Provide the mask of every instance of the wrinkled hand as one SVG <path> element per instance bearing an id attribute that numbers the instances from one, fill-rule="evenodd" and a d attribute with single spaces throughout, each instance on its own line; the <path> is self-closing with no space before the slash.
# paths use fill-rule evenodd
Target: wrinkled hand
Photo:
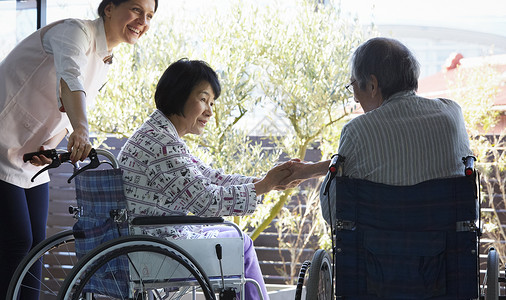
<path id="1" fill-rule="evenodd" d="M 259 180 L 255 182 L 255 187 L 257 195 L 260 195 L 268 192 L 272 190 L 277 186 L 278 186 L 281 181 L 286 180 L 291 174 L 290 167 L 293 162 L 288 160 L 287 162 L 277 165 L 270 169 L 264 177 Z"/>
<path id="2" fill-rule="evenodd" d="M 327 171 L 329 161 L 323 161 L 315 163 L 309 162 L 304 162 L 299 159 L 292 159 L 284 163 L 274 167 L 266 174 L 267 175 L 255 184 L 258 184 L 257 190 L 257 194 L 261 194 L 269 191 L 273 189 L 282 190 L 295 187 L 304 181 L 311 178 L 325 175 Z"/>
<path id="3" fill-rule="evenodd" d="M 35 166 L 43 166 L 52 162 L 52 160 L 43 155 L 38 155 L 40 156 L 34 156 L 30 159 L 29 163 Z M 40 151 L 45 150 L 43 146 L 42 145 L 39 149 Z"/>
<path id="4" fill-rule="evenodd" d="M 67 147 L 67 151 L 72 152 L 70 156 L 70 160 L 74 163 L 78 161 L 78 160 L 82 161 L 87 158 L 92 147 L 89 141 L 88 129 L 76 129 L 69 137 Z"/>
<path id="5" fill-rule="evenodd" d="M 293 161 L 291 166 L 290 169 L 291 173 L 290 175 L 279 182 L 279 187 L 284 188 L 284 189 L 294 187 L 298 185 L 304 181 L 312 177 L 308 174 L 307 169 L 309 167 L 309 163 L 303 162 L 299 160 L 297 161 Z"/>
<path id="6" fill-rule="evenodd" d="M 297 174 L 294 174 L 294 170 L 295 172 L 298 167 L 296 166 L 301 163 L 302 163 L 300 159 L 296 158 L 292 159 L 288 162 L 291 162 L 289 166 L 290 175 L 283 178 L 279 178 L 279 180 L 274 188 L 276 190 L 283 190 L 296 187 L 297 186 L 305 180 L 306 179 L 300 179 L 296 178 Z"/>
<path id="7" fill-rule="evenodd" d="M 281 181 L 285 181 L 292 174 L 291 167 L 293 163 L 293 161 L 291 160 L 274 166 L 271 170 L 270 169 L 262 180 L 266 180 L 270 183 L 270 188 L 273 189 L 278 186 L 279 186 Z"/>

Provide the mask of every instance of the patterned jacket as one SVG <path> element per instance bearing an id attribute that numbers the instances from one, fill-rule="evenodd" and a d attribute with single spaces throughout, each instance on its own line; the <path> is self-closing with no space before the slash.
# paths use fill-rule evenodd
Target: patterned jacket
<path id="1" fill-rule="evenodd" d="M 258 202 L 253 182 L 254 178 L 240 175 L 231 175 L 223 174 L 221 170 L 213 169 L 191 154 L 186 144 L 178 135 L 175 127 L 161 111 L 156 110 L 139 129 L 128 140 L 120 152 L 118 160 L 123 171 L 124 188 L 130 217 L 145 216 L 186 215 L 190 213 L 199 216 L 226 216 L 251 214 L 255 209 Z M 194 238 L 214 236 L 216 232 L 209 232 L 203 233 L 200 226 L 186 226 L 174 228 L 145 229 L 142 233 L 160 236 L 168 236 L 172 238 Z"/>

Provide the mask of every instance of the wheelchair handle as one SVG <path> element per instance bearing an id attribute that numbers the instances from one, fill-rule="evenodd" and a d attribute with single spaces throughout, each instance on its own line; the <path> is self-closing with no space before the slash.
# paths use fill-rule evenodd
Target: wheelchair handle
<path id="1" fill-rule="evenodd" d="M 26 162 L 30 160 L 35 156 L 43 155 L 49 158 L 54 160 L 56 159 L 60 161 L 60 163 L 66 162 L 70 160 L 71 152 L 60 152 L 56 149 L 50 149 L 46 150 L 42 150 L 40 151 L 27 153 L 23 155 L 23 161 Z M 103 149 L 95 149 L 97 155 L 101 155 L 107 158 L 111 164 L 115 168 L 119 167 L 116 157 L 112 153 L 107 150 Z M 91 158 L 92 154 L 93 155 L 91 150 L 87 158 Z"/>
<path id="2" fill-rule="evenodd" d="M 474 172 L 474 162 L 476 161 L 476 157 L 474 156 L 465 156 L 467 157 L 463 157 L 462 160 L 465 166 L 465 170 L 464 172 L 465 176 L 471 176 Z"/>
<path id="3" fill-rule="evenodd" d="M 48 158 L 54 159 L 55 155 L 58 155 L 56 149 L 51 149 L 49 150 L 42 150 L 40 151 L 27 153 L 23 155 L 23 162 L 26 162 L 30 160 L 35 156 L 43 155 Z M 56 157 L 57 159 L 59 158 L 57 157 Z"/>
<path id="4" fill-rule="evenodd" d="M 342 173 L 342 164 L 345 160 L 346 159 L 342 156 L 338 154 L 336 154 L 332 156 L 331 161 L 329 167 L 329 172 L 335 176 L 336 172 L 338 172 Z M 339 176 L 342 176 L 342 174 L 339 174 Z"/>
<path id="5" fill-rule="evenodd" d="M 31 181 L 34 182 L 34 179 L 43 172 L 49 169 L 58 167 L 64 162 L 70 162 L 70 158 L 71 152 L 60 152 L 56 149 L 51 149 L 47 150 L 42 150 L 40 151 L 27 153 L 23 155 L 23 161 L 26 162 L 30 160 L 35 156 L 43 155 L 52 160 L 52 162 L 39 171 L 32 177 Z M 87 165 L 79 169 L 74 163 L 75 170 L 74 174 L 67 180 L 69 184 L 73 178 L 85 170 L 97 168 L 101 163 L 98 159 L 98 155 L 101 155 L 105 157 L 110 161 L 105 162 L 109 164 L 116 169 L 120 167 L 114 155 L 110 152 L 106 150 L 102 149 L 94 149 L 92 148 L 88 156 L 91 162 Z"/>
<path id="6" fill-rule="evenodd" d="M 341 176 L 343 176 L 343 165 L 345 160 L 344 156 L 338 154 L 334 154 L 331 159 L 328 170 L 329 178 L 326 184 L 323 195 L 327 195 L 330 187 L 331 182 L 336 175 Z"/>

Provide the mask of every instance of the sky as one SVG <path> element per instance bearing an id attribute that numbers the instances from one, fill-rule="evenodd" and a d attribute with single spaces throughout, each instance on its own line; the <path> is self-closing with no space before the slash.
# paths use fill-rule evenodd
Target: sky
<path id="1" fill-rule="evenodd" d="M 351 16 L 359 18 L 361 23 L 366 24 L 373 22 L 379 25 L 384 24 L 398 25 L 400 24 L 433 26 L 455 28 L 496 34 L 501 35 L 506 37 L 506 0 L 423 0 L 419 1 L 399 0 L 341 0 L 341 5 L 343 12 L 347 13 Z"/>
<path id="2" fill-rule="evenodd" d="M 506 0 L 423 0 L 419 1 L 399 0 L 332 0 L 341 5 L 343 12 L 353 17 L 358 17 L 363 24 L 400 24 L 438 26 L 471 30 L 497 34 L 506 37 Z M 13 18 L 15 14 L 9 13 L 9 16 L 3 13 L 15 6 L 15 0 L 0 0 L 0 14 L 4 24 L 14 24 L 8 20 Z M 89 0 L 47 0 L 48 4 L 52 6 L 70 3 L 87 3 Z M 169 9 L 174 4 L 183 0 L 161 0 L 159 9 Z M 62 18 L 81 13 L 83 9 L 73 9 L 65 12 Z M 210 0 L 184 0 L 197 5 Z M 234 0 L 211 0 L 220 3 L 232 2 Z M 52 14 L 47 19 L 59 19 L 58 15 Z M 99 0 L 90 0 L 92 6 L 96 6 Z M 1 31 L 6 31 L 8 28 L 0 25 Z"/>
<path id="3" fill-rule="evenodd" d="M 503 44 L 506 44 L 506 0 L 421 0 L 417 1 L 401 0 L 326 0 L 341 6 L 344 15 L 358 18 L 362 24 L 369 25 L 373 23 L 378 26 L 385 25 L 416 25 L 470 30 L 479 32 L 495 34 L 505 38 Z M 0 57 L 15 45 L 16 39 L 6 37 L 15 35 L 16 30 L 26 36 L 32 31 L 35 24 L 25 25 L 34 18 L 33 13 L 28 19 L 15 11 L 16 4 L 15 0 L 0 0 L 0 18 L 2 25 L 0 29 Z M 72 17 L 91 18 L 90 14 L 101 0 L 46 0 L 49 5 L 47 23 L 61 18 Z M 179 9 L 180 6 L 189 7 L 201 7 L 212 3 L 218 5 L 225 5 L 236 0 L 161 0 L 159 4 L 159 10 Z M 276 0 L 288 6 L 291 0 Z M 275 0 L 256 0 L 267 4 Z M 68 6 L 66 10 L 59 10 L 61 5 Z M 68 8 L 70 4 L 77 7 Z M 19 29 L 26 26 L 28 29 Z"/>

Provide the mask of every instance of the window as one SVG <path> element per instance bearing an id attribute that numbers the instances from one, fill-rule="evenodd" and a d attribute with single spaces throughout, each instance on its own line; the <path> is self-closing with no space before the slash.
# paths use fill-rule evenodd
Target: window
<path id="1" fill-rule="evenodd" d="M 70 1 L 58 0 L 0 0 L 0 18 L 3 24 L 7 24 L 7 26 L 0 26 L 0 60 L 4 58 L 20 41 L 39 28 L 54 21 L 66 18 L 71 18 L 94 19 L 97 17 L 96 10 L 101 0 L 74 0 Z"/>
<path id="2" fill-rule="evenodd" d="M 38 20 L 37 15 L 37 0 L 28 0 L 24 1 L 14 0 L 0 0 L 0 19 L 2 20 L 2 24 L 7 24 L 7 26 L 0 26 L 0 59 L 6 56 L 11 49 L 20 41 L 37 29 L 37 24 Z"/>

